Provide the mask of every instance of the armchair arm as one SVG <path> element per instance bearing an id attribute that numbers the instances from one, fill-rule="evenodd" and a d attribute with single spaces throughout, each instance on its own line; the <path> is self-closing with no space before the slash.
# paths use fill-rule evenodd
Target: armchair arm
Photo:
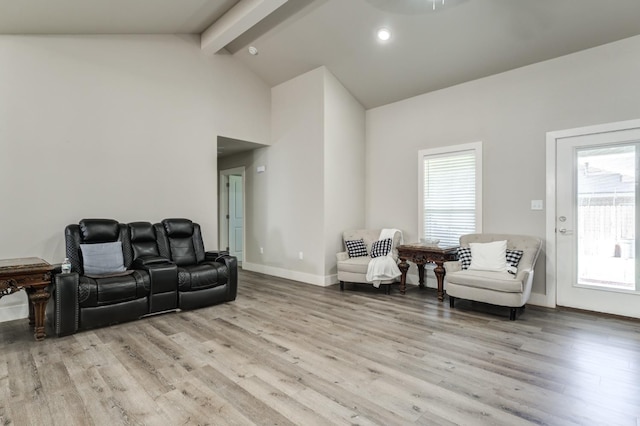
<path id="1" fill-rule="evenodd" d="M 523 288 L 525 288 L 532 285 L 534 270 L 531 268 L 527 268 L 523 269 L 518 269 L 518 270 L 514 278 L 514 279 L 519 281 L 523 283 Z"/>
<path id="2" fill-rule="evenodd" d="M 444 262 L 443 266 L 444 266 L 446 273 L 458 272 L 458 271 L 462 270 L 460 261 L 446 261 L 448 262 Z"/>
<path id="3" fill-rule="evenodd" d="M 341 252 L 336 254 L 337 260 L 338 262 L 347 260 L 349 259 L 348 252 Z"/>
<path id="4" fill-rule="evenodd" d="M 65 273 L 56 274 L 54 278 L 53 285 L 52 299 L 54 304 L 54 330 L 57 336 L 62 336 L 75 333 L 78 329 L 79 324 L 79 305 L 78 298 L 79 274 L 75 272 Z"/>

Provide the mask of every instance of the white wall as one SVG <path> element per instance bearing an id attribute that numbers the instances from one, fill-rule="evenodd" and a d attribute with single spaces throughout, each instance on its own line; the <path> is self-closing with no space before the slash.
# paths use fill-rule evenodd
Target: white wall
<path id="1" fill-rule="evenodd" d="M 343 249 L 340 235 L 345 229 L 364 226 L 364 109 L 325 67 L 321 67 L 272 88 L 272 143 L 269 147 L 220 159 L 219 166 L 220 170 L 242 166 L 246 167 L 246 240 L 244 268 L 318 285 L 336 283 L 335 254 Z M 266 166 L 266 173 L 256 173 L 257 166 Z M 303 252 L 305 259 L 299 260 L 299 252 Z"/>
<path id="2" fill-rule="evenodd" d="M 545 136 L 548 131 L 640 118 L 640 40 L 640 36 L 618 42 L 391 104 L 367 111 L 367 187 L 366 196 L 367 226 L 373 228 L 389 225 L 389 219 L 393 218 L 393 225 L 405 231 L 405 241 L 418 241 L 418 183 L 417 154 L 420 149 L 479 141 L 483 141 L 483 231 L 528 234 L 545 238 L 545 211 L 530 211 L 530 199 L 545 200 Z M 537 263 L 533 293 L 545 294 L 545 257 Z"/>
<path id="3" fill-rule="evenodd" d="M 206 56 L 201 52 L 198 38 L 189 36 L 0 36 L 0 182 L 0 201 L 0 258 L 39 256 L 52 263 L 60 262 L 64 256 L 64 227 L 85 217 L 113 218 L 123 222 L 139 220 L 156 221 L 166 217 L 187 217 L 202 224 L 206 248 L 217 248 L 217 189 L 216 140 L 218 135 L 268 143 L 270 120 L 270 88 L 229 55 Z M 1 307 L 20 305 L 20 316 L 26 315 L 25 297 L 22 292 L 0 300 L 0 320 L 14 317 L 17 313 Z"/>
<path id="4" fill-rule="evenodd" d="M 251 202 L 247 199 L 247 215 L 252 215 L 247 224 L 247 243 L 244 268 L 281 276 L 296 271 L 298 279 L 305 280 L 323 276 L 323 215 L 323 68 L 318 68 L 272 88 L 272 103 L 271 146 L 259 150 L 261 165 L 266 166 L 266 172 L 253 175 L 255 168 L 249 172 L 254 177 L 253 184 L 260 190 L 251 192 L 259 198 Z M 298 258 L 299 252 L 303 252 L 304 260 Z M 259 247 L 264 248 L 264 253 L 260 254 Z"/>
<path id="5" fill-rule="evenodd" d="M 331 277 L 328 281 L 332 283 L 337 282 L 336 253 L 344 250 L 342 234 L 345 230 L 363 228 L 365 223 L 365 109 L 329 71 L 325 69 L 324 86 L 324 116 L 325 120 L 324 155 L 324 204 L 325 218 L 324 222 L 325 276 Z"/>

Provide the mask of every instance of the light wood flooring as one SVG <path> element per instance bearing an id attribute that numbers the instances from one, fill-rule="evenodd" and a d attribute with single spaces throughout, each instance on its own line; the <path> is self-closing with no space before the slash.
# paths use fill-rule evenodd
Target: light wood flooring
<path id="1" fill-rule="evenodd" d="M 335 286 L 324 288 L 241 271 L 237 301 L 194 311 L 171 313 L 35 343 L 26 320 L 0 323 L 0 425 L 181 425 L 185 424 L 288 425 L 527 425 L 640 425 L 640 322 L 579 312 L 528 307 L 515 322 L 508 321 L 508 310 L 488 310 L 479 305 L 461 301 L 451 310 L 446 302 L 438 303 L 434 290 L 410 288 L 404 297 L 394 288 L 390 296 L 367 286 L 348 285 L 343 293 Z"/>

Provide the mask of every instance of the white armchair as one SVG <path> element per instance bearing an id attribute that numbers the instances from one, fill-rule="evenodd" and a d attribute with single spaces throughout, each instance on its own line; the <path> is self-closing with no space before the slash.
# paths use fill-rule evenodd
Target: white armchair
<path id="1" fill-rule="evenodd" d="M 463 269 L 461 260 L 444 263 L 446 273 L 444 283 L 450 302 L 450 308 L 454 307 L 456 298 L 471 300 L 510 308 L 510 320 L 515 320 L 517 308 L 524 307 L 530 296 L 534 272 L 534 267 L 541 249 L 542 243 L 539 238 L 529 236 L 500 234 L 471 234 L 460 237 L 460 247 L 468 249 L 470 243 L 484 243 L 507 240 L 507 250 L 521 250 L 523 254 L 517 265 L 517 271 L 515 275 L 506 271 L 499 272 L 482 270 Z"/>
<path id="2" fill-rule="evenodd" d="M 337 275 L 340 282 L 340 290 L 344 291 L 344 282 L 373 284 L 366 279 L 367 269 L 372 257 L 368 256 L 356 257 L 350 258 L 347 251 L 337 253 Z M 343 233 L 343 243 L 346 241 L 362 239 L 367 249 L 367 253 L 371 254 L 371 247 L 374 242 L 378 241 L 381 231 L 380 229 L 362 229 L 358 230 L 348 230 Z M 392 241 L 391 255 L 397 263 L 398 255 L 396 247 L 401 243 L 402 235 L 400 232 L 396 232 Z M 386 291 L 388 295 L 390 291 L 390 285 L 397 281 L 393 279 L 391 280 L 384 280 L 379 283 L 386 286 Z"/>

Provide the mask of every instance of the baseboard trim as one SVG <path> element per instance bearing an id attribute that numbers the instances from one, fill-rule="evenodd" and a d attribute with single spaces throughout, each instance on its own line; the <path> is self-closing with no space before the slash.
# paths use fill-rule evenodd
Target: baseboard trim
<path id="1" fill-rule="evenodd" d="M 292 280 L 323 287 L 329 286 L 337 283 L 337 274 L 325 276 L 317 275 L 275 267 L 247 262 L 243 262 L 243 269 L 245 270 Z"/>
<path id="2" fill-rule="evenodd" d="M 14 320 L 28 318 L 28 302 L 24 303 L 0 307 L 0 322 L 12 321 Z"/>
<path id="3" fill-rule="evenodd" d="M 550 308 L 556 308 L 556 305 L 554 303 L 550 303 L 549 298 L 544 294 L 535 293 L 531 293 L 529 300 L 527 303 L 532 305 Z"/>

